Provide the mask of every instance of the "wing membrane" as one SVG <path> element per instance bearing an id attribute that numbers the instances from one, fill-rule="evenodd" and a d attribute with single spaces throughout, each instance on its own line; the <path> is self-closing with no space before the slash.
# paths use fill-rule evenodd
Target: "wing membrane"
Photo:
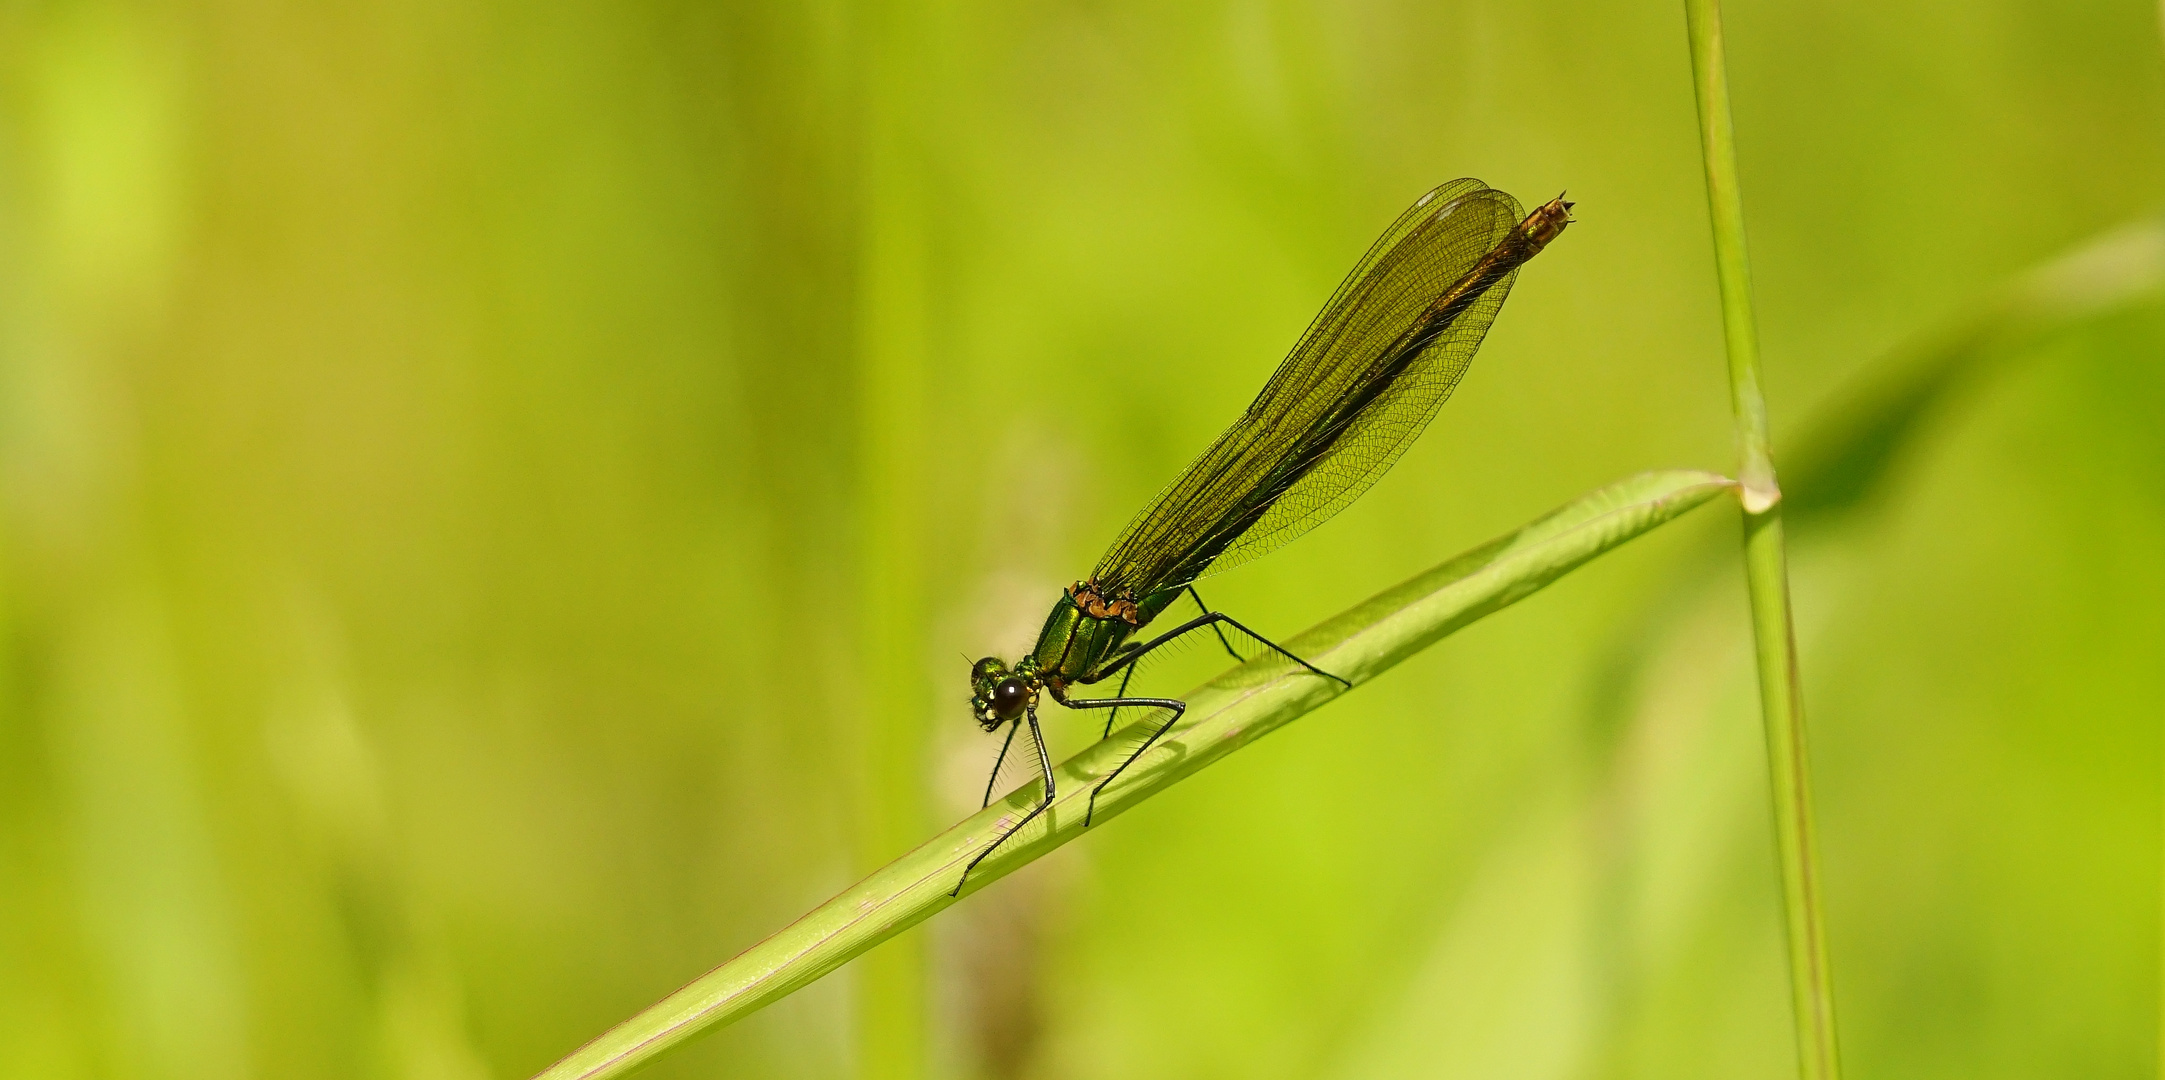
<path id="1" fill-rule="evenodd" d="M 1092 575 L 1105 593 L 1145 598 L 1184 586 L 1206 572 L 1232 567 L 1282 545 L 1328 519 L 1378 480 L 1421 432 L 1456 386 L 1506 298 L 1517 268 L 1506 270 L 1439 321 L 1431 305 L 1476 271 L 1523 217 L 1517 200 L 1469 178 L 1435 188 L 1400 216 L 1349 274 L 1247 410 L 1123 531 Z"/>

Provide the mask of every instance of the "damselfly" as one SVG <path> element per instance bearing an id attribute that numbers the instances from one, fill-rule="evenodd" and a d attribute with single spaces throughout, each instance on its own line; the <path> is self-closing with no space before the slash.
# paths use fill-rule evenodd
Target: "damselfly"
<path id="1" fill-rule="evenodd" d="M 1514 198 L 1473 179 L 1459 179 L 1428 192 L 1393 223 L 1344 281 L 1248 409 L 1123 531 L 1089 577 L 1063 590 L 1030 653 L 1011 665 L 991 656 L 976 662 L 971 673 L 975 718 L 988 733 L 1008 727 L 999 760 L 1003 761 L 1026 723 L 1043 783 L 1038 803 L 965 867 L 963 881 L 984 858 L 1052 804 L 1056 784 L 1036 712 L 1041 693 L 1070 709 L 1107 709 L 1106 737 L 1121 707 L 1164 713 L 1121 764 L 1095 783 L 1085 812 L 1088 827 L 1097 795 L 1173 726 L 1187 707 L 1180 699 L 1126 696 L 1137 661 L 1170 642 L 1207 626 L 1238 660 L 1221 627 L 1229 625 L 1320 678 L 1338 679 L 1203 603 L 1193 584 L 1199 577 L 1244 562 L 1305 533 L 1366 492 L 1411 444 L 1457 385 L 1505 300 L 1518 270 L 1572 223 L 1561 195 L 1525 216 Z M 1185 594 L 1203 613 L 1145 641 L 1136 635 Z M 1110 698 L 1072 697 L 1072 690 L 1119 674 L 1120 690 Z"/>

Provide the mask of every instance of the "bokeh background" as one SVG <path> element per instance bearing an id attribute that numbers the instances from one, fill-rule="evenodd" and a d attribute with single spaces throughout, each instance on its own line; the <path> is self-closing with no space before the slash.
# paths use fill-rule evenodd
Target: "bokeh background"
<path id="1" fill-rule="evenodd" d="M 16 0 L 0 17 L 0 1077 L 521 1078 L 769 932 L 968 808 L 992 751 L 963 705 L 968 659 L 1022 648 L 1059 588 L 1243 404 L 1370 239 L 1423 189 L 1468 174 L 1537 202 L 1568 186 L 1581 221 L 1527 272 L 1457 399 L 1384 484 L 1304 542 L 1208 584 L 1213 604 L 1287 634 L 1593 486 L 1648 467 L 1732 467 L 1719 321 L 1679 4 L 1472 1 L 774 4 Z M 1843 1052 L 1852 1077 L 2150 1077 L 2159 1065 L 2160 726 L 2165 712 L 2165 309 L 2153 282 L 1988 348 L 1956 332 L 2026 270 L 2154 214 L 2165 197 L 2165 56 L 2153 7 L 2105 0 L 1731 0 L 1726 19 L 1778 461 L 1800 460 L 1935 355 L 1866 473 L 1792 474 L 1797 591 Z M 1605 559 L 768 1010 L 662 1061 L 649 1076 L 1014 1078 L 1782 1077 L 1794 1072 L 1777 890 L 1732 511 L 1715 506 Z M 1212 670 L 1207 650 L 1151 672 L 1172 693 Z"/>

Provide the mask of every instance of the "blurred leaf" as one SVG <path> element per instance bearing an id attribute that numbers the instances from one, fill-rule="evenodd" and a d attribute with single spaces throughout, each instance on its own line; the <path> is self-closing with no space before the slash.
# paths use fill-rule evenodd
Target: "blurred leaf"
<path id="1" fill-rule="evenodd" d="M 956 902 L 948 893 L 965 865 L 1001 836 L 1006 823 L 1036 802 L 1034 784 L 954 826 L 767 939 L 597 1039 L 540 1075 L 553 1080 L 618 1076 L 692 1036 L 743 1017 L 815 981 L 844 963 Z M 1503 537 L 1456 557 L 1290 640 L 1287 647 L 1357 684 L 1367 681 L 1450 633 L 1522 599 L 1587 561 L 1733 488 L 1732 480 L 1704 472 L 1672 471 L 1641 475 L 1595 491 Z M 1184 697 L 1189 707 L 1182 722 L 1098 797 L 1097 818 L 1108 819 L 1345 692 L 1338 685 L 1266 656 L 1239 667 Z M 1058 767 L 1059 794 L 1041 821 L 980 865 L 968 879 L 971 893 L 1080 835 L 1092 782 L 1124 758 L 1129 743 L 1116 734 Z"/>
<path id="2" fill-rule="evenodd" d="M 2152 217 L 2124 224 L 2019 277 L 1968 316 L 1927 335 L 1872 368 L 1872 377 L 1854 389 L 1800 440 L 1794 463 L 1785 469 L 1785 493 L 1791 513 L 1808 520 L 1854 508 L 1870 497 L 1897 455 L 1937 407 L 2006 358 L 2021 354 L 2053 335 L 2158 294 L 2165 285 L 2165 220 Z"/>

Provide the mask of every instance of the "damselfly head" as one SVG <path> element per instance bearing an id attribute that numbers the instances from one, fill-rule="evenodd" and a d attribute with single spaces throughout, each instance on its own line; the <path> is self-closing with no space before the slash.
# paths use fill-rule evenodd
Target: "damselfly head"
<path id="1" fill-rule="evenodd" d="M 995 731 L 1006 722 L 1016 719 L 1027 709 L 1034 697 L 1034 687 L 1022 673 L 1011 671 L 1003 661 L 993 657 L 986 657 L 976 662 L 972 669 L 973 711 L 981 727 L 988 731 Z"/>

